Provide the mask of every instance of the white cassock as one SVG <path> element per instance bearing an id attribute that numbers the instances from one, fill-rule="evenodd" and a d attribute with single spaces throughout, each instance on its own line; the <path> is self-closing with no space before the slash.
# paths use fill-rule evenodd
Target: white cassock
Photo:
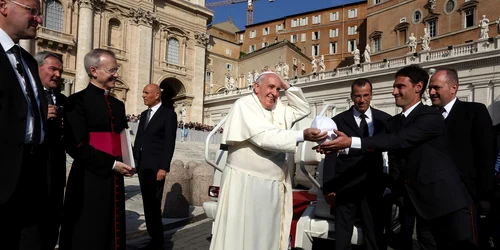
<path id="1" fill-rule="evenodd" d="M 236 101 L 228 116 L 223 133 L 223 142 L 229 145 L 227 162 L 223 172 L 221 188 L 214 225 L 214 230 L 210 250 L 287 250 L 293 209 L 291 184 L 285 161 L 286 153 L 295 153 L 298 131 L 294 130 L 289 130 L 293 123 L 309 114 L 309 106 L 300 88 L 290 87 L 285 93 L 289 104 L 284 105 L 278 100 L 274 108 L 270 111 L 263 108 L 258 98 L 255 94 L 243 97 Z"/>

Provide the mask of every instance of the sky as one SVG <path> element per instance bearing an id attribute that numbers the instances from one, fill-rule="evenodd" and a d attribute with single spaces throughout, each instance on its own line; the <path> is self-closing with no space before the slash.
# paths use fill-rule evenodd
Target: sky
<path id="1" fill-rule="evenodd" d="M 361 1 L 359 0 L 274 0 L 274 2 L 269 2 L 269 0 L 258 0 L 253 3 L 254 8 L 253 15 L 253 24 L 258 23 L 283 17 L 289 15 L 296 14 L 341 5 Z M 229 17 L 232 17 L 233 22 L 240 30 L 245 29 L 247 12 L 246 14 L 247 5 L 247 1 L 245 1 L 240 3 L 211 8 L 215 12 L 212 24 L 223 22 L 228 20 Z M 228 1 L 230 0 L 206 0 L 206 3 Z"/>

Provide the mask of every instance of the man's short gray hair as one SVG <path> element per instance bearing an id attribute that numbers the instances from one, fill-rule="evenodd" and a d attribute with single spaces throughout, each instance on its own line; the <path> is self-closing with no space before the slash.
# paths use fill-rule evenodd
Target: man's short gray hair
<path id="1" fill-rule="evenodd" d="M 38 52 L 34 57 L 37 62 L 38 66 L 40 66 L 44 64 L 46 59 L 50 57 L 53 57 L 57 59 L 62 63 L 63 63 L 62 57 L 59 55 L 55 53 L 47 51 L 41 51 L 43 52 Z"/>
<path id="2" fill-rule="evenodd" d="M 98 67 L 100 64 L 100 59 L 102 55 L 108 55 L 114 58 L 116 58 L 115 53 L 112 51 L 104 49 L 97 48 L 92 50 L 84 56 L 84 66 L 88 76 L 92 78 L 92 73 L 91 75 L 90 67 Z"/>

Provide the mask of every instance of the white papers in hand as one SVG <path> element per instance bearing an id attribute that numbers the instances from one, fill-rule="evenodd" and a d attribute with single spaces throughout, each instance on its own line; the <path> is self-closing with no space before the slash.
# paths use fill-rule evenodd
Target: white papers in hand
<path id="1" fill-rule="evenodd" d="M 135 162 L 134 160 L 130 135 L 130 130 L 128 129 L 124 129 L 120 134 L 121 149 L 122 155 L 122 162 L 127 165 L 133 168 L 135 168 Z"/>
<path id="2" fill-rule="evenodd" d="M 338 136 L 332 131 L 337 129 L 337 125 L 336 124 L 331 118 L 324 116 L 316 116 L 312 122 L 311 127 L 312 128 L 317 128 L 321 130 L 322 132 L 325 131 L 327 132 L 328 136 L 327 138 L 321 141 L 318 141 L 318 144 L 322 144 L 322 143 L 330 141 L 336 138 Z"/>

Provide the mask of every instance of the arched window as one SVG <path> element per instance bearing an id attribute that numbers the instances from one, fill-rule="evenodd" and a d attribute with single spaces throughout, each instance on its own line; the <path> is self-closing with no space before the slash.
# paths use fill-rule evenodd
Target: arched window
<path id="1" fill-rule="evenodd" d="M 179 42 L 178 40 L 174 38 L 169 38 L 168 41 L 167 63 L 178 64 L 179 64 Z"/>
<path id="2" fill-rule="evenodd" d="M 63 5 L 59 2 L 55 0 L 47 0 L 46 3 L 44 24 L 46 28 L 57 31 L 61 32 L 63 31 L 64 11 Z"/>
<path id="3" fill-rule="evenodd" d="M 110 46 L 116 48 L 121 48 L 122 46 L 122 29 L 121 24 L 119 20 L 113 18 L 109 20 L 108 33 L 108 46 Z"/>

